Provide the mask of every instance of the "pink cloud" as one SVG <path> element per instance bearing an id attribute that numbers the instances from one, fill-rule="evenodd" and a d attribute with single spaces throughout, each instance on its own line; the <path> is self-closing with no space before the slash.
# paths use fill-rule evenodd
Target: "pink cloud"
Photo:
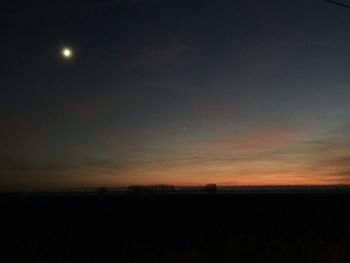
<path id="1" fill-rule="evenodd" d="M 300 140 L 306 136 L 306 132 L 304 131 L 287 127 L 288 128 L 280 127 L 269 127 L 267 128 L 263 128 L 252 130 L 245 132 L 242 131 L 238 133 L 234 134 L 225 135 L 217 138 L 198 141 L 194 142 L 191 146 L 217 151 L 218 150 L 230 150 L 244 152 L 260 152 L 277 150 L 287 146 L 294 142 Z"/>

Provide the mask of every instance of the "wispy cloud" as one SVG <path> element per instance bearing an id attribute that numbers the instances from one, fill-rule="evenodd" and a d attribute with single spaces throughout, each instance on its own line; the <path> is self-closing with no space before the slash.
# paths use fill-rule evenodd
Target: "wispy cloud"
<path id="1" fill-rule="evenodd" d="M 243 152 L 258 152 L 278 150 L 279 149 L 287 146 L 292 143 L 296 141 L 300 141 L 305 136 L 304 132 L 298 129 L 287 127 L 258 127 L 243 131 L 236 132 L 232 134 L 228 134 L 214 138 L 204 140 L 200 140 L 193 142 L 192 146 L 196 147 L 205 148 L 209 148 L 213 150 L 217 149 L 221 151 L 226 150 L 231 150 Z"/>
<path id="2" fill-rule="evenodd" d="M 349 134 L 347 129 L 341 129 L 327 133 L 320 137 L 314 137 L 305 131 L 290 127 L 276 125 L 271 127 L 255 128 L 248 132 L 239 132 L 229 135 L 224 135 L 204 140 L 194 140 L 187 143 L 176 143 L 163 146 L 148 146 L 138 143 L 115 145 L 110 148 L 102 148 L 105 158 L 87 158 L 82 160 L 66 162 L 25 162 L 9 158 L 0 159 L 1 177 L 16 175 L 17 185 L 29 186 L 34 180 L 40 185 L 98 186 L 103 185 L 114 186 L 138 183 L 172 183 L 181 185 L 213 182 L 223 185 L 267 185 L 276 184 L 280 185 L 297 184 L 341 184 L 350 183 L 350 153 Z M 117 152 L 113 152 L 117 147 Z"/>
<path id="3" fill-rule="evenodd" d="M 167 44 L 163 45 L 153 45 L 145 47 L 139 49 L 134 59 L 134 65 L 145 65 L 168 64 L 173 64 L 179 61 L 191 50 L 190 46 L 183 44 Z"/>
<path id="4" fill-rule="evenodd" d="M 309 153 L 310 159 L 310 165 L 307 172 L 330 182 L 337 183 L 350 183 L 350 126 L 345 126 L 341 128 L 333 130 L 327 133 L 323 139 L 322 138 L 316 141 L 318 143 L 313 143 Z"/>

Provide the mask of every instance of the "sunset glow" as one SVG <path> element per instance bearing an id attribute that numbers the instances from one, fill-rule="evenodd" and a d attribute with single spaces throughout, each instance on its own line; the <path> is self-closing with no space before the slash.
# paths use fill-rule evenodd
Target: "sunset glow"
<path id="1" fill-rule="evenodd" d="M 350 183 L 350 80 L 348 72 L 350 60 L 346 59 L 350 42 L 344 8 L 321 2 L 294 1 L 270 4 L 259 1 L 225 1 L 219 5 L 213 1 L 131 1 L 118 1 L 118 5 L 98 5 L 88 10 L 96 12 L 87 20 L 84 12 L 64 12 L 62 19 L 58 19 L 63 13 L 54 6 L 26 16 L 28 20 L 14 19 L 12 24 L 2 35 L 4 47 L 4 75 L 1 79 L 0 114 L 0 172 L 2 189 L 15 189 L 67 187 L 112 187 L 143 184 L 203 185 L 210 183 L 222 185 L 333 185 Z"/>

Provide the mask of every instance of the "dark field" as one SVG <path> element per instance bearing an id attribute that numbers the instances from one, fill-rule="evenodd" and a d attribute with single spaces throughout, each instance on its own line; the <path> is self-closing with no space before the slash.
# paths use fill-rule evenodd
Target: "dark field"
<path id="1" fill-rule="evenodd" d="M 333 262 L 350 262 L 350 195 L 345 193 L 311 194 L 250 194 L 148 195 L 64 196 L 29 196 L 5 195 L 1 197 L 1 238 L 3 242 L 0 262 L 7 262 L 129 262 Z"/>

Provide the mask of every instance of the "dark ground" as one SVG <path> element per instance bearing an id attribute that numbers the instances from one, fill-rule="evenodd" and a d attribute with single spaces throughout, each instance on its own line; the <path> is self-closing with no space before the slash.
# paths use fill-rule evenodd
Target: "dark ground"
<path id="1" fill-rule="evenodd" d="M 246 194 L 154 195 L 78 196 L 30 196 L 4 195 L 0 197 L 1 211 L 1 238 L 3 242 L 1 246 L 0 262 L 66 262 L 226 262 L 314 262 L 328 262 L 333 263 L 350 262 L 350 194 Z"/>

